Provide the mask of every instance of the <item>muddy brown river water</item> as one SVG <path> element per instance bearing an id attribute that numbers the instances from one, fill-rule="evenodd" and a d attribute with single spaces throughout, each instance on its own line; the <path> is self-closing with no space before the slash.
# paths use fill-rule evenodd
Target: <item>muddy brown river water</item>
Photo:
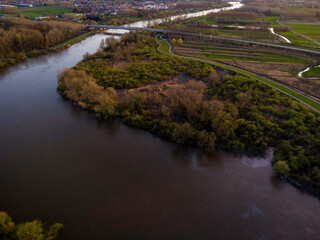
<path id="1" fill-rule="evenodd" d="M 48 224 L 60 221 L 65 226 L 61 239 L 140 239 L 316 239 L 320 239 L 320 201 L 309 195 L 301 192 L 290 185 L 273 179 L 270 163 L 272 152 L 264 159 L 251 159 L 221 152 L 209 156 L 191 148 L 184 148 L 156 137 L 145 131 L 125 126 L 121 122 L 105 123 L 98 120 L 93 115 L 74 106 L 56 93 L 57 75 L 64 67 L 73 67 L 86 52 L 95 52 L 104 35 L 99 34 L 91 37 L 59 53 L 37 57 L 10 68 L 0 74 L 0 210 L 6 211 L 18 222 L 39 219 Z"/>

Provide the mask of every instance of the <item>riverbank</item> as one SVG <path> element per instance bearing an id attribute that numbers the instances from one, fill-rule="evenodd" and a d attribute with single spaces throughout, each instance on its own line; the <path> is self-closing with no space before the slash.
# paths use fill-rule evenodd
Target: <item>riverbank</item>
<path id="1" fill-rule="evenodd" d="M 196 146 L 207 152 L 213 152 L 217 149 L 252 156 L 263 156 L 271 146 L 275 148 L 275 155 L 273 163 L 276 175 L 282 178 L 292 177 L 300 182 L 313 188 L 315 195 L 320 196 L 320 184 L 317 180 L 320 173 L 317 168 L 315 159 L 318 153 L 317 140 L 319 136 L 314 132 L 320 132 L 319 126 L 316 121 L 318 114 L 291 98 L 272 89 L 273 87 L 279 90 L 277 84 L 253 74 L 220 65 L 217 67 L 241 73 L 242 76 L 231 74 L 223 77 L 215 70 L 209 68 L 210 61 L 195 59 L 174 58 L 169 45 L 159 47 L 167 56 L 155 53 L 156 45 L 147 33 L 131 33 L 123 36 L 121 42 L 113 43 L 111 49 L 93 55 L 80 62 L 72 69 L 67 70 L 60 76 L 58 91 L 64 96 L 83 108 L 94 111 L 101 118 L 109 120 L 115 117 L 121 117 L 126 124 L 147 130 L 159 136 L 180 144 L 190 146 Z M 305 145 L 299 139 L 307 139 L 311 134 L 314 140 Z M 299 123 L 306 130 L 302 132 L 293 126 Z M 178 75 L 189 71 L 189 77 Z M 299 161 L 294 160 L 299 156 Z M 204 65 L 198 64 L 202 61 Z"/>
<path id="2" fill-rule="evenodd" d="M 36 57 L 42 55 L 48 54 L 61 51 L 83 40 L 92 35 L 96 34 L 96 31 L 88 31 L 68 40 L 67 40 L 62 43 L 61 43 L 54 47 L 46 49 L 38 50 L 34 50 L 27 53 L 23 53 L 23 52 L 16 54 L 16 56 L 12 58 L 8 59 L 1 59 L 1 61 L 0 70 L 5 69 L 11 66 L 18 64 L 23 61 L 24 61 L 28 58 Z"/>
<path id="3" fill-rule="evenodd" d="M 319 209 L 319 200 L 310 195 L 305 194 L 283 181 L 279 181 L 273 177 L 270 163 L 259 167 L 246 164 L 252 159 L 221 152 L 208 155 L 199 150 L 172 143 L 140 129 L 126 126 L 117 120 L 111 122 L 98 120 L 93 114 L 75 106 L 69 101 L 64 100 L 56 91 L 58 72 L 67 67 L 71 68 L 83 59 L 85 52 L 95 53 L 105 35 L 97 34 L 60 52 L 29 59 L 0 73 L 0 142 L 1 162 L 0 175 L 1 209 L 10 213 L 18 223 L 38 219 L 48 224 L 59 222 L 64 224 L 61 238 L 65 240 L 109 239 L 126 239 L 135 238 L 143 240 L 178 239 L 244 239 L 253 240 L 259 237 L 269 239 L 293 239 L 297 240 L 316 239 L 320 233 L 319 224 L 320 218 L 316 213 Z M 268 159 L 258 158 L 259 162 L 268 163 Z"/>
<path id="4" fill-rule="evenodd" d="M 266 78 L 261 77 L 253 73 L 248 72 L 234 67 L 222 64 L 215 62 L 197 58 L 178 55 L 172 52 L 172 46 L 168 43 L 169 42 L 158 35 L 155 38 L 159 46 L 157 49 L 159 52 L 164 54 L 168 56 L 184 58 L 196 60 L 207 63 L 212 64 L 223 69 L 231 70 L 237 73 L 257 80 L 272 87 L 285 94 L 305 104 L 317 112 L 315 116 L 319 116 L 320 110 L 320 105 L 317 101 L 317 99 L 306 97 L 298 92 L 293 92 L 297 94 L 292 96 L 292 91 L 286 88 L 286 87 Z M 313 182 L 308 176 L 307 178 L 304 171 L 301 173 L 290 173 L 291 157 L 285 156 L 285 155 L 290 153 L 283 153 L 279 157 L 279 146 L 276 146 L 276 150 L 274 155 L 273 164 L 273 169 L 278 176 L 286 179 L 290 183 L 296 187 L 302 190 L 310 193 L 314 195 L 320 199 L 320 178 Z M 315 174 L 320 177 L 320 171 L 317 166 L 312 170 L 311 174 Z M 315 156 L 309 156 L 309 161 L 313 161 Z M 295 132 L 291 137 L 297 137 Z M 289 146 L 285 142 L 286 148 Z M 303 102 L 308 99 L 308 102 Z M 310 105 L 310 102 L 313 103 L 313 105 Z M 304 152 L 303 148 L 301 149 Z"/>

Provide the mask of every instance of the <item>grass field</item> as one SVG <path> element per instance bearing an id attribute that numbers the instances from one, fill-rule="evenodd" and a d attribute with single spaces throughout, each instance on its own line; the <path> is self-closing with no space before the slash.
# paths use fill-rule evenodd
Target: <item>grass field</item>
<path id="1" fill-rule="evenodd" d="M 271 23 L 272 27 L 280 25 L 279 24 L 277 21 L 279 17 L 277 16 L 267 16 L 262 19 L 263 20 L 267 21 Z"/>
<path id="2" fill-rule="evenodd" d="M 303 73 L 302 76 L 307 78 L 314 77 L 320 77 L 320 67 L 313 67 L 308 71 Z"/>
<path id="3" fill-rule="evenodd" d="M 319 103 L 300 93 L 296 91 L 285 86 L 268 79 L 260 76 L 251 72 L 235 67 L 220 63 L 215 62 L 210 60 L 194 58 L 186 56 L 180 56 L 181 57 L 197 60 L 199 61 L 208 63 L 221 68 L 226 69 L 245 76 L 255 79 L 268 85 L 304 103 L 310 106 L 319 112 L 320 110 L 320 105 Z M 161 45 L 159 49 L 161 53 L 162 49 L 166 50 L 170 48 L 167 42 L 162 40 L 160 43 Z M 180 57 L 179 56 L 171 54 L 169 53 L 172 56 Z M 163 52 L 163 53 L 167 54 L 167 52 Z"/>
<path id="4" fill-rule="evenodd" d="M 188 44 L 184 44 L 176 48 L 178 52 L 189 52 L 191 55 L 190 49 L 194 49 L 195 46 L 198 51 L 192 53 L 199 55 L 203 55 L 203 57 L 213 60 L 230 60 L 245 61 L 262 62 L 275 63 L 298 64 L 308 64 L 310 60 L 302 58 L 295 57 L 257 50 L 258 49 L 248 49 L 233 47 L 220 46 L 192 45 Z"/>
<path id="5" fill-rule="evenodd" d="M 316 41 L 320 40 L 320 25 L 299 24 L 285 24 L 285 26 L 298 33 L 306 36 L 311 38 Z M 281 32 L 277 31 L 275 32 L 289 39 L 292 43 L 293 44 L 301 46 L 314 47 L 316 44 L 313 42 L 300 36 L 295 33 L 290 31 L 286 32 Z M 272 26 L 273 27 L 282 26 L 277 22 L 280 16 L 267 16 L 263 19 L 270 22 Z"/>
<path id="6" fill-rule="evenodd" d="M 62 14 L 67 13 L 73 12 L 71 8 L 59 7 L 52 7 L 40 6 L 42 7 L 26 8 L 19 8 L 19 11 L 21 15 L 28 17 L 33 20 L 34 19 L 37 17 L 42 16 L 50 16 Z M 0 14 L 4 14 L 4 13 L 1 9 Z M 16 14 L 13 14 L 13 16 L 16 16 Z"/>
<path id="7" fill-rule="evenodd" d="M 289 28 L 298 33 L 311 38 L 316 41 L 319 41 L 320 43 L 320 25 L 302 24 L 285 24 L 285 26 L 289 27 Z"/>
<path id="8" fill-rule="evenodd" d="M 171 55 L 169 51 L 170 47 L 167 43 L 166 45 L 166 41 L 161 39 L 159 34 L 157 37 L 157 41 L 160 42 L 161 45 L 160 46 L 159 51 L 168 55 Z"/>

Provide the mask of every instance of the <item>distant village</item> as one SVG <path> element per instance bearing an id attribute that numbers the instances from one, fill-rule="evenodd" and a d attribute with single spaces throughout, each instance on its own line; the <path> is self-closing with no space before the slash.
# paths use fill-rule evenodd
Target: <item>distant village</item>
<path id="1" fill-rule="evenodd" d="M 77 12 L 94 13 L 99 13 L 109 15 L 116 15 L 119 13 L 125 13 L 126 10 L 134 9 L 155 10 L 164 10 L 175 7 L 177 3 L 174 1 L 129 1 L 86 1 L 82 0 L 68 1 L 52 1 L 48 2 L 38 1 L 31 1 L 27 0 L 19 2 L 15 2 L 2 0 L 0 3 L 0 8 L 7 7 L 14 7 L 22 8 L 44 6 L 51 6 L 54 2 L 58 6 L 66 6 L 76 8 Z"/>
<path id="2" fill-rule="evenodd" d="M 119 11 L 123 11 L 129 9 L 143 9 L 150 10 L 152 9 L 165 10 L 171 7 L 175 7 L 176 3 L 171 2 L 157 1 L 137 2 L 133 2 L 135 1 L 119 4 L 118 5 L 116 0 L 115 2 L 95 1 L 84 2 L 82 1 L 75 1 L 74 6 L 78 9 L 83 9 L 90 10 L 87 12 L 105 13 L 113 15 L 116 15 Z"/>

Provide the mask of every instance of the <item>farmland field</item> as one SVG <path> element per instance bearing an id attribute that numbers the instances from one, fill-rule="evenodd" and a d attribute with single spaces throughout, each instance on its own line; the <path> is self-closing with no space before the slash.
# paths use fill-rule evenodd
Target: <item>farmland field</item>
<path id="1" fill-rule="evenodd" d="M 320 67 L 311 67 L 309 71 L 305 72 L 301 75 L 304 75 L 302 76 L 307 78 L 312 77 L 320 77 Z"/>
<path id="2" fill-rule="evenodd" d="M 284 24 L 285 26 L 294 31 L 298 33 L 320 42 L 320 25 L 304 24 Z M 295 33 L 290 31 L 278 31 L 275 28 L 275 32 L 289 39 L 292 43 L 296 45 L 309 47 L 313 47 L 318 44 L 315 44 L 314 42 L 302 37 Z M 279 18 L 279 16 L 268 16 L 263 19 L 271 23 L 272 27 L 280 27 L 281 25 L 277 22 Z"/>
<path id="3" fill-rule="evenodd" d="M 212 60 L 217 60 L 221 59 L 228 60 L 246 61 L 261 62 L 278 63 L 295 64 L 308 64 L 309 60 L 307 59 L 278 54 L 264 51 L 260 51 L 255 49 L 249 48 L 248 49 L 242 48 L 233 47 L 217 46 L 196 46 L 188 44 L 184 44 L 175 48 L 176 53 L 182 52 L 180 53 L 195 53 L 198 55 L 202 55 Z"/>
<path id="4" fill-rule="evenodd" d="M 256 74 L 272 79 L 278 82 L 300 90 L 318 97 L 320 97 L 320 81 L 316 79 L 310 79 L 306 81 L 298 77 L 298 73 L 306 68 L 307 65 L 315 64 L 314 60 L 290 56 L 275 52 L 265 51 L 255 48 L 243 48 L 231 46 L 215 46 L 209 45 L 189 44 L 185 43 L 185 44 L 175 46 L 173 51 L 177 54 L 220 63 L 230 66 L 249 71 Z"/>
<path id="5" fill-rule="evenodd" d="M 52 7 L 40 6 L 42 7 L 26 8 L 19 8 L 19 11 L 21 15 L 28 17 L 33 20 L 34 19 L 37 17 L 42 16 L 50 16 L 67 13 L 72 12 L 72 10 L 71 8 L 61 7 Z M 4 14 L 4 12 L 0 10 L 0 14 Z M 17 14 L 13 14 L 14 16 Z"/>
<path id="6" fill-rule="evenodd" d="M 289 27 L 289 28 L 298 33 L 311 38 L 316 41 L 320 42 L 320 25 L 302 24 L 285 24 L 285 26 Z"/>

